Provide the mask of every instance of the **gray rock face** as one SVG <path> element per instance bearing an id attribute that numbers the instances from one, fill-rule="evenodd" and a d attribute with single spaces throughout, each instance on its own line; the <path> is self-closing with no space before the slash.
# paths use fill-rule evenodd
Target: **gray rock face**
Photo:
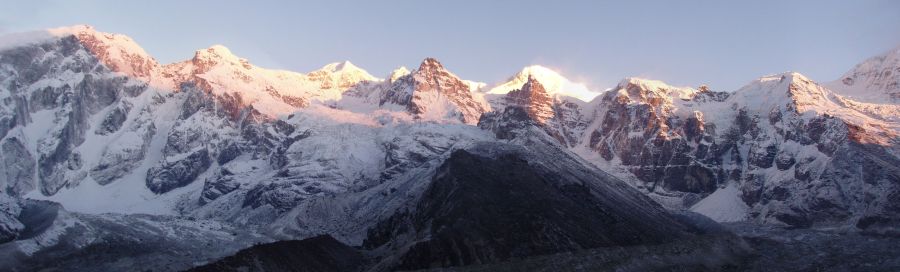
<path id="1" fill-rule="evenodd" d="M 204 141 L 205 141 L 203 127 L 195 126 L 189 122 L 178 122 L 167 137 L 164 153 L 165 154 L 170 156 L 187 152 L 204 145 Z"/>
<path id="2" fill-rule="evenodd" d="M 236 158 L 242 154 L 240 147 L 236 143 L 230 142 L 225 144 L 223 148 L 220 149 L 216 161 L 221 165 L 225 164 Z"/>
<path id="3" fill-rule="evenodd" d="M 193 152 L 184 158 L 173 162 L 167 162 L 160 166 L 149 169 L 147 175 L 146 184 L 149 189 L 155 193 L 161 194 L 186 185 L 192 182 L 212 164 L 208 150 L 204 148 Z"/>
<path id="4" fill-rule="evenodd" d="M 126 78 L 122 77 L 95 77 L 87 73 L 80 83 L 70 90 L 68 89 L 57 98 L 58 107 L 57 114 L 57 124 L 63 124 L 51 130 L 50 136 L 43 139 L 38 150 L 39 155 L 38 162 L 42 194 L 53 195 L 63 187 L 77 183 L 86 173 L 81 170 L 79 155 L 71 151 L 84 142 L 90 116 L 111 105 L 118 100 L 125 88 Z M 101 134 L 114 132 L 124 121 L 120 114 L 114 114 L 117 110 L 113 110 L 112 116 L 107 117 L 109 122 L 104 121 L 104 128 L 100 129 Z M 72 170 L 78 173 L 71 174 Z"/>
<path id="5" fill-rule="evenodd" d="M 103 120 L 99 127 L 95 131 L 96 134 L 103 135 L 107 135 L 117 131 L 121 128 L 123 124 L 126 120 L 128 114 L 131 109 L 131 104 L 127 102 L 123 102 L 120 106 L 112 109 Z"/>
<path id="6" fill-rule="evenodd" d="M 0 146 L 0 150 L 4 154 L 0 159 L 0 187 L 0 193 L 13 196 L 20 196 L 30 191 L 34 188 L 35 161 L 23 143 L 17 138 L 7 138 Z"/>
<path id="7" fill-rule="evenodd" d="M 5 194 L 0 193 L 0 244 L 2 244 L 13 240 L 24 230 L 25 226 L 17 219 L 22 209 L 16 198 Z"/>
<path id="8" fill-rule="evenodd" d="M 65 186 L 69 185 L 71 180 L 67 177 L 70 172 L 80 170 L 81 166 L 79 156 L 72 152 L 74 148 L 84 142 L 84 135 L 87 128 L 85 112 L 81 98 L 72 95 L 72 102 L 62 109 L 57 117 L 61 119 L 59 129 L 51 132 L 50 136 L 42 139 L 38 151 L 38 173 L 41 192 L 46 195 L 52 195 Z"/>
<path id="9" fill-rule="evenodd" d="M 663 98 L 655 98 L 653 91 L 644 89 L 638 84 L 628 82 L 619 86 L 630 96 L 620 96 L 613 92 L 608 92 L 600 98 L 600 108 L 608 109 L 596 122 L 600 125 L 590 133 L 589 146 L 608 161 L 617 158 L 638 178 L 647 183 L 650 191 L 660 188 L 665 190 L 694 193 L 708 193 L 713 191 L 727 179 L 727 173 L 705 165 L 722 165 L 716 158 L 729 151 L 730 146 L 726 144 L 724 148 L 712 141 L 716 131 L 715 125 L 707 124 L 701 120 L 702 116 L 694 116 L 684 119 L 674 116 L 664 108 Z M 648 97 L 645 103 L 634 103 L 629 99 L 633 97 Z M 679 137 L 668 137 L 673 134 Z M 704 103 L 698 100 L 694 103 Z"/>
<path id="10" fill-rule="evenodd" d="M 536 121 L 532 120 L 525 108 L 512 106 L 514 107 L 507 107 L 501 112 L 491 112 L 483 115 L 479 123 L 479 127 L 492 132 L 500 139 L 513 139 L 517 137 L 517 135 L 531 126 L 541 126 Z"/>
<path id="11" fill-rule="evenodd" d="M 205 181 L 199 202 L 202 206 L 203 205 L 222 196 L 240 188 L 240 182 L 234 174 L 223 168 L 218 174 L 208 177 Z"/>
<path id="12" fill-rule="evenodd" d="M 323 192 L 319 189 L 322 184 L 318 182 L 308 182 L 297 179 L 275 179 L 269 183 L 257 185 L 248 191 L 243 202 L 243 207 L 259 208 L 265 206 L 270 206 L 280 213 L 285 212 L 298 205 L 301 201 Z"/>

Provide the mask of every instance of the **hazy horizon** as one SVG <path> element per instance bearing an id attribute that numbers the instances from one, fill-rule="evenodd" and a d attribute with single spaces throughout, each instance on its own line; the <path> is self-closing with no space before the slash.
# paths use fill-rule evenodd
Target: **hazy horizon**
<path id="1" fill-rule="evenodd" d="M 861 2 L 817 1 L 726 3 L 711 1 L 614 3 L 572 2 L 549 5 L 538 2 L 489 2 L 426 3 L 399 1 L 390 3 L 269 3 L 265 4 L 200 2 L 182 3 L 171 1 L 124 3 L 49 1 L 6 4 L 13 8 L 0 11 L 0 34 L 4 34 L 79 24 L 90 24 L 100 31 L 125 34 L 133 38 L 150 54 L 164 64 L 191 58 L 193 51 L 221 43 L 238 55 L 261 67 L 309 72 L 329 63 L 348 60 L 380 78 L 399 66 L 415 67 L 424 57 L 434 57 L 462 78 L 489 83 L 502 81 L 528 65 L 541 65 L 557 70 L 573 81 L 583 83 L 598 91 L 613 86 L 624 77 L 640 77 L 659 80 L 678 86 L 709 85 L 713 90 L 732 91 L 757 77 L 793 70 L 821 82 L 835 80 L 857 63 L 900 45 L 900 1 L 865 1 Z"/>

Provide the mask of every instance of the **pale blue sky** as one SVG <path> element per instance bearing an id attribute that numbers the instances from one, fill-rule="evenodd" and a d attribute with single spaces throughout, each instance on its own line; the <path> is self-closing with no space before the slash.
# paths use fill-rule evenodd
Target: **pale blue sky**
<path id="1" fill-rule="evenodd" d="M 0 11 L 0 34 L 77 24 L 91 24 L 101 31 L 128 34 L 163 64 L 190 58 L 195 50 L 221 43 L 258 66 L 308 72 L 330 62 L 349 60 L 377 76 L 385 77 L 393 68 L 404 65 L 414 69 L 424 57 L 435 57 L 463 78 L 491 83 L 502 80 L 527 65 L 540 64 L 560 70 L 569 78 L 599 89 L 610 87 L 626 76 L 638 76 L 662 80 L 675 85 L 695 86 L 706 83 L 715 90 L 731 91 L 760 76 L 787 71 L 798 71 L 818 81 L 832 81 L 860 61 L 900 45 L 900 1 L 589 1 L 189 1 L 75 1 L 53 0 L 2 1 Z"/>

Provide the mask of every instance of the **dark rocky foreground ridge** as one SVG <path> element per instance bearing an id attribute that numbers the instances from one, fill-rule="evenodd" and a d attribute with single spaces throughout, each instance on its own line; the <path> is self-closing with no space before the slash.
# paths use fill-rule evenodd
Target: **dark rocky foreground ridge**
<path id="1" fill-rule="evenodd" d="M 187 270 L 195 272 L 240 271 L 268 271 L 339 272 L 359 271 L 363 267 L 365 259 L 363 255 L 355 249 L 343 244 L 332 237 L 325 235 L 310 238 L 298 241 L 281 241 L 267 244 L 255 245 L 247 249 L 243 249 L 234 255 L 212 263 Z"/>
<path id="2" fill-rule="evenodd" d="M 318 237 L 305 240 L 258 245 L 235 255 L 198 268 L 194 271 L 247 271 L 329 271 L 316 268 L 325 267 L 338 271 L 387 271 L 482 265 L 567 252 L 578 252 L 596 248 L 617 248 L 626 252 L 637 246 L 646 249 L 644 253 L 655 254 L 657 248 L 677 247 L 689 251 L 681 253 L 682 261 L 666 264 L 713 268 L 739 262 L 749 251 L 740 239 L 715 227 L 716 223 L 681 215 L 671 215 L 649 199 L 616 180 L 600 182 L 576 173 L 591 173 L 580 169 L 560 169 L 548 161 L 522 159 L 524 154 L 514 148 L 506 150 L 485 145 L 474 148 L 479 152 L 492 152 L 495 158 L 462 150 L 456 151 L 438 169 L 429 186 L 412 210 L 403 210 L 369 230 L 367 238 L 358 250 L 341 245 L 331 237 Z M 359 265 L 351 267 L 336 267 L 337 263 Z M 291 256 L 297 252 L 310 252 L 307 256 Z M 365 265 L 357 256 L 369 256 Z M 311 256 L 327 255 L 310 261 Z M 704 242 L 684 243 L 698 239 Z"/>

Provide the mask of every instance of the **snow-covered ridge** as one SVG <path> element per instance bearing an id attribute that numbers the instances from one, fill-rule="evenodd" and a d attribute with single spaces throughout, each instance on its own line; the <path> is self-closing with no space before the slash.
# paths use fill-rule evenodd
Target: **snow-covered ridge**
<path id="1" fill-rule="evenodd" d="M 215 45 L 196 51 L 192 59 L 164 65 L 160 64 L 133 40 L 125 35 L 100 32 L 88 25 L 72 26 L 25 33 L 6 35 L 0 39 L 0 50 L 34 44 L 69 36 L 74 36 L 111 69 L 129 76 L 142 79 L 159 89 L 177 90 L 185 81 L 199 81 L 201 86 L 217 94 L 240 94 L 244 102 L 273 117 L 283 116 L 300 106 L 313 102 L 336 101 L 344 98 L 343 93 L 364 82 L 377 83 L 385 82 L 389 84 L 410 73 L 406 67 L 401 67 L 390 73 L 386 80 L 375 77 L 348 61 L 327 64 L 318 70 L 307 73 L 268 69 L 253 65 L 249 60 L 239 57 L 223 45 Z M 461 79 L 475 99 L 488 106 L 484 94 L 503 95 L 524 85 L 530 75 L 539 79 L 551 95 L 562 98 L 572 97 L 586 103 L 601 93 L 590 90 L 583 84 L 572 82 L 553 70 L 539 65 L 526 67 L 506 81 L 492 86 L 481 82 Z M 458 77 L 451 72 L 446 71 L 450 77 Z M 369 93 L 375 90 L 362 90 Z"/>
<path id="2" fill-rule="evenodd" d="M 658 80 L 645 79 L 636 77 L 629 77 L 621 81 L 614 90 L 618 92 L 619 95 L 625 95 L 630 97 L 634 101 L 642 101 L 649 97 L 648 96 L 660 98 L 674 98 L 688 100 L 694 97 L 698 92 L 698 90 L 688 87 L 675 87 Z"/>

